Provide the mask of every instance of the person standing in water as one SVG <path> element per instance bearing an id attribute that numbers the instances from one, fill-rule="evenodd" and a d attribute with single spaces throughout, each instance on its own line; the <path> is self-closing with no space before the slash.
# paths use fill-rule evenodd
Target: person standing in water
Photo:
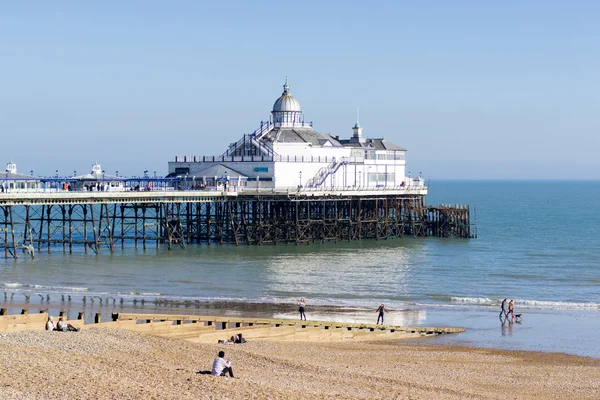
<path id="1" fill-rule="evenodd" d="M 501 310 L 499 316 L 501 319 L 504 313 L 504 317 L 505 316 L 507 315 L 506 306 L 507 299 L 506 298 L 502 301 L 501 306 Z"/>
<path id="2" fill-rule="evenodd" d="M 377 323 L 378 325 L 381 318 L 381 323 L 383 326 L 384 322 L 384 312 L 387 313 L 388 311 L 385 307 L 383 303 L 378 307 L 377 311 L 378 315 Z"/>
<path id="3" fill-rule="evenodd" d="M 511 315 L 511 321 L 514 320 L 514 300 L 511 299 L 508 305 L 508 313 L 506 313 L 506 317 L 508 320 L 508 316 Z"/>
<path id="4" fill-rule="evenodd" d="M 306 321 L 305 309 L 306 303 L 303 297 L 298 302 L 300 316 L 300 320 L 304 320 L 303 319 Z"/>

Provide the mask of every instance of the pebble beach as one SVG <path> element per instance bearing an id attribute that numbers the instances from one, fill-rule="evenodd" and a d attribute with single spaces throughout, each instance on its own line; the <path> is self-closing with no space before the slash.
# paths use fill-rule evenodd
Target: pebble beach
<path id="1" fill-rule="evenodd" d="M 150 336 L 127 331 L 102 328 L 71 332 L 34 331 L 0 334 L 0 399 L 250 399 L 374 399 L 600 399 L 600 360 L 563 354 L 497 350 L 454 346 L 436 345 L 429 339 L 388 342 L 341 342 L 337 343 L 254 341 L 239 345 L 199 344 L 177 339 Z M 195 373 L 210 368 L 219 349 L 226 352 L 225 358 L 231 360 L 236 378 L 215 377 Z"/>

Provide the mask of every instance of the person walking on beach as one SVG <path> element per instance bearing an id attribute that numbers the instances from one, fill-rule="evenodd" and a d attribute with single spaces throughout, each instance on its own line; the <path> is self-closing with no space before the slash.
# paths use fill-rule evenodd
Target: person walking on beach
<path id="1" fill-rule="evenodd" d="M 213 364 L 211 372 L 212 376 L 226 376 L 226 374 L 233 378 L 234 376 L 232 370 L 231 363 L 229 360 L 225 360 L 224 357 L 225 354 L 224 351 L 220 351 L 217 358 L 215 358 Z"/>
<path id="2" fill-rule="evenodd" d="M 378 307 L 377 311 L 378 315 L 377 322 L 376 324 L 379 324 L 380 319 L 381 321 L 382 326 L 384 323 L 384 312 L 387 313 L 388 311 L 385 307 L 383 303 Z"/>
<path id="3" fill-rule="evenodd" d="M 510 314 L 511 316 L 511 321 L 514 320 L 514 301 L 515 300 L 511 299 L 508 305 L 508 313 L 506 313 L 506 317 L 507 319 Z"/>
<path id="4" fill-rule="evenodd" d="M 499 316 L 501 319 L 503 315 L 506 316 L 506 304 L 507 300 L 506 298 L 502 301 L 501 306 L 501 310 Z"/>
<path id="5" fill-rule="evenodd" d="M 306 301 L 302 297 L 298 302 L 300 316 L 300 320 L 303 320 L 303 318 L 306 322 L 306 318 L 305 311 Z"/>

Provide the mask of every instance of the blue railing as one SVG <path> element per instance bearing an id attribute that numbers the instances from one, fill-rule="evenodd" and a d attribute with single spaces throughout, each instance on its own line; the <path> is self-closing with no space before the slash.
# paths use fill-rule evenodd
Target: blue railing
<path id="1" fill-rule="evenodd" d="M 217 162 L 254 162 L 258 161 L 265 162 L 287 162 L 322 163 L 328 163 L 335 162 L 335 160 L 348 160 L 352 162 L 361 162 L 365 159 L 361 157 L 344 157 L 322 156 L 272 155 L 268 156 L 264 155 L 243 155 L 239 156 L 231 155 L 223 155 L 219 156 L 175 156 L 175 162 L 181 162 L 192 163 L 196 162 L 200 163 Z"/>

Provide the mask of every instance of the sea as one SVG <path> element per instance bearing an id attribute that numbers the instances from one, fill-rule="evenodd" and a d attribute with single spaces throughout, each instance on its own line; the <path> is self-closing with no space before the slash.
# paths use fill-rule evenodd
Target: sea
<path id="1" fill-rule="evenodd" d="M 0 259 L 0 304 L 18 313 L 24 304 L 34 309 L 67 310 L 72 318 L 80 311 L 116 312 L 120 310 L 184 312 L 191 313 L 297 318 L 296 303 L 300 297 L 307 301 L 306 313 L 309 319 L 375 323 L 377 316 L 375 310 L 383 302 L 388 310 L 385 322 L 390 324 L 464 327 L 467 332 L 428 339 L 428 343 L 565 353 L 600 358 L 600 255 L 600 181 L 470 181 L 430 180 L 427 204 L 470 204 L 473 228 L 477 234 L 475 239 L 417 238 L 406 236 L 402 238 L 303 245 L 287 244 L 256 246 L 212 245 L 189 245 L 184 249 L 117 247 L 113 256 L 106 249 L 99 254 L 78 252 L 64 255 L 61 247 L 37 253 L 35 258 Z M 520 323 L 499 318 L 500 301 L 513 298 L 516 312 L 523 315 Z"/>

